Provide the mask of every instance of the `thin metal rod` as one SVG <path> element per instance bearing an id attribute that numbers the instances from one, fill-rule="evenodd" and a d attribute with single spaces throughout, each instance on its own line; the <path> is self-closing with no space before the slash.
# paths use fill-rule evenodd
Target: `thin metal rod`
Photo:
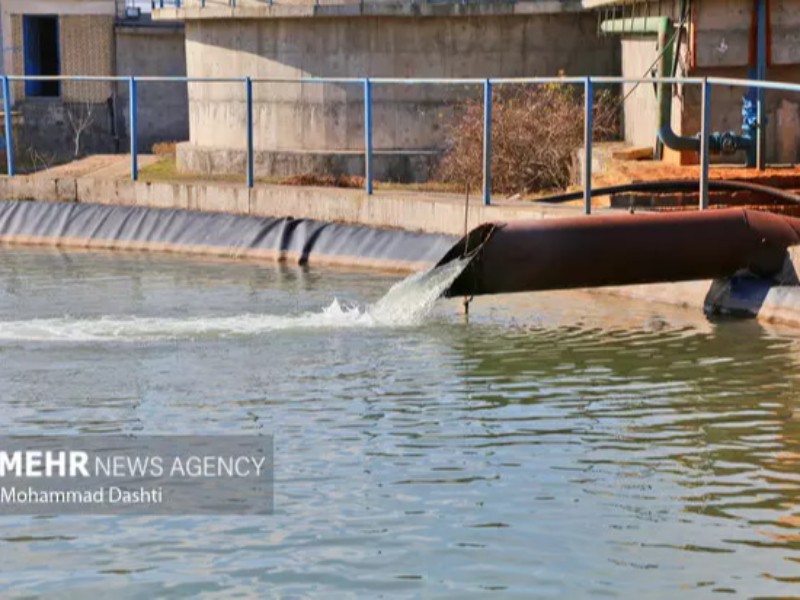
<path id="1" fill-rule="evenodd" d="M 135 182 L 138 178 L 138 120 L 137 109 L 138 105 L 137 90 L 137 82 L 135 77 L 129 77 L 129 116 L 130 122 L 129 129 L 131 161 L 131 179 Z"/>
<path id="2" fill-rule="evenodd" d="M 248 188 L 252 188 L 254 184 L 254 131 L 253 108 L 253 87 L 251 77 L 245 77 L 245 84 L 246 108 L 247 161 L 247 168 L 246 179 Z"/>
<path id="3" fill-rule="evenodd" d="M 7 166 L 7 174 L 11 176 L 15 175 L 15 168 L 12 123 L 12 107 L 9 80 L 7 76 L 3 76 L 2 80 L 3 102 L 6 152 Z"/>
<path id="4" fill-rule="evenodd" d="M 363 79 L 364 93 L 364 124 L 365 146 L 365 188 L 368 195 L 373 195 L 373 114 L 372 91 L 372 82 L 369 78 Z"/>
<path id="5" fill-rule="evenodd" d="M 767 56 L 767 0 L 759 0 L 757 6 L 757 79 L 766 80 Z M 762 87 L 757 92 L 756 160 L 757 168 L 762 171 L 766 169 L 766 120 L 765 91 Z"/>
<path id="6" fill-rule="evenodd" d="M 585 107 L 584 110 L 584 208 L 586 216 L 591 214 L 592 207 L 591 203 L 592 189 L 592 145 L 593 123 L 594 119 L 593 110 L 593 105 L 594 85 L 591 77 L 586 77 L 584 84 Z"/>
<path id="7" fill-rule="evenodd" d="M 709 82 L 705 81 L 702 87 L 701 108 L 701 131 L 700 150 L 699 209 L 704 210 L 708 208 L 709 204 L 709 165 L 710 151 L 709 147 L 710 137 L 710 114 L 711 88 Z"/>
<path id="8" fill-rule="evenodd" d="M 7 75 L 9 81 L 111 81 L 125 81 L 130 78 L 127 76 L 93 76 L 89 75 L 81 76 L 59 75 Z"/>
<path id="9" fill-rule="evenodd" d="M 794 83 L 767 81 L 762 81 L 750 79 L 724 78 L 714 77 L 708 77 L 708 82 L 713 85 L 748 87 L 770 90 L 800 92 L 800 84 Z"/>
<path id="10" fill-rule="evenodd" d="M 592 76 L 594 84 L 651 83 L 665 83 L 691 85 L 702 85 L 704 78 L 668 77 L 644 77 Z M 800 84 L 794 83 L 731 78 L 707 77 L 708 82 L 713 85 L 722 85 L 761 88 L 769 90 L 778 90 L 800 92 Z M 7 75 L 9 81 L 127 81 L 129 76 Z M 466 84 L 483 85 L 485 79 L 408 79 L 370 78 L 374 84 L 420 85 L 459 85 Z M 584 77 L 532 77 L 528 78 L 493 78 L 488 81 L 496 85 L 515 84 L 550 84 L 554 83 L 583 84 Z M 363 78 L 252 78 L 254 82 L 320 84 L 329 83 L 363 85 Z M 242 77 L 208 77 L 137 76 L 138 81 L 223 83 L 241 81 Z"/>
<path id="11" fill-rule="evenodd" d="M 484 82 L 484 112 L 483 135 L 483 197 L 484 205 L 491 205 L 491 165 L 492 143 L 492 82 L 487 78 Z"/>

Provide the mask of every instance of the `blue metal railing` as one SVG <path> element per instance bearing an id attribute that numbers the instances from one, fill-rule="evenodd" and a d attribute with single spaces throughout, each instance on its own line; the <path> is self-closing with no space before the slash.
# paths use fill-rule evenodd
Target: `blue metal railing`
<path id="1" fill-rule="evenodd" d="M 373 193 L 373 111 L 372 94 L 372 81 L 368 78 L 363 81 L 364 95 L 364 123 L 365 145 L 365 186 L 367 194 L 370 195 Z"/>
<path id="2" fill-rule="evenodd" d="M 419 78 L 414 79 L 384 78 L 210 78 L 151 76 L 131 77 L 117 76 L 1 76 L 8 176 L 15 175 L 15 160 L 12 139 L 12 122 L 10 81 L 59 80 L 127 83 L 129 90 L 129 114 L 131 169 L 131 180 L 138 180 L 138 84 L 148 82 L 208 83 L 235 83 L 244 85 L 246 105 L 246 181 L 249 188 L 255 183 L 254 153 L 253 84 L 261 83 L 280 84 L 348 84 L 361 86 L 363 90 L 364 112 L 364 137 L 365 191 L 371 195 L 374 189 L 373 136 L 375 124 L 373 118 L 373 88 L 377 85 L 467 85 L 483 86 L 483 181 L 482 188 L 484 205 L 491 205 L 492 119 L 492 95 L 494 86 L 509 85 L 571 84 L 583 86 L 584 100 L 583 198 L 586 215 L 591 213 L 592 143 L 594 86 L 598 84 L 671 83 L 701 86 L 700 179 L 699 183 L 700 209 L 707 208 L 710 153 L 710 134 L 711 90 L 713 86 L 729 86 L 800 93 L 800 84 L 755 80 L 710 77 L 706 78 L 676 78 L 569 77 L 494 78 L 488 79 L 466 78 L 457 79 Z M 758 130 L 758 137 L 763 139 L 763 131 Z"/>
<path id="3" fill-rule="evenodd" d="M 484 203 L 489 205 L 491 197 L 491 171 L 492 127 L 492 80 L 486 79 L 483 84 L 484 95 L 483 100 L 483 169 L 482 176 L 483 184 L 482 188 Z"/>

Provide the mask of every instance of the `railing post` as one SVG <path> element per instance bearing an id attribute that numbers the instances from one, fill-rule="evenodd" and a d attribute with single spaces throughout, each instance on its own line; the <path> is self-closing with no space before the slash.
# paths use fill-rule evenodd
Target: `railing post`
<path id="1" fill-rule="evenodd" d="M 131 161 L 131 179 L 135 182 L 138 178 L 138 121 L 137 108 L 138 104 L 137 91 L 137 80 L 133 77 L 129 77 L 129 129 Z"/>
<path id="2" fill-rule="evenodd" d="M 364 81 L 364 123 L 365 145 L 365 188 L 368 195 L 373 194 L 373 118 L 372 95 L 372 81 L 367 77 Z"/>
<path id="3" fill-rule="evenodd" d="M 246 109 L 247 148 L 247 173 L 246 178 L 248 187 L 252 188 L 254 184 L 254 132 L 253 109 L 253 92 L 252 79 L 246 76 L 245 81 Z"/>
<path id="4" fill-rule="evenodd" d="M 491 205 L 491 164 L 492 142 L 492 84 L 490 79 L 484 80 L 484 111 L 483 134 L 483 197 L 484 205 Z"/>
<path id="5" fill-rule="evenodd" d="M 767 77 L 767 55 L 768 51 L 767 44 L 768 39 L 767 22 L 767 0 L 759 0 L 757 7 L 757 79 L 765 81 Z M 760 87 L 756 89 L 757 118 L 756 139 L 756 161 L 757 169 L 761 171 L 766 170 L 766 120 L 765 89 Z"/>
<path id="6" fill-rule="evenodd" d="M 593 125 L 594 116 L 593 113 L 593 92 L 594 84 L 590 77 L 586 77 L 584 85 L 585 106 L 584 123 L 584 209 L 586 215 L 590 215 L 592 208 L 591 200 L 592 194 L 592 147 Z"/>
<path id="7" fill-rule="evenodd" d="M 709 147 L 710 139 L 710 108 L 711 92 L 709 84 L 705 77 L 702 84 L 701 103 L 700 177 L 699 200 L 699 209 L 704 210 L 708 208 L 709 202 L 709 183 L 708 185 L 710 151 Z"/>
<path id="8" fill-rule="evenodd" d="M 12 116 L 11 112 L 12 108 L 9 80 L 7 76 L 2 76 L 3 105 L 4 115 L 5 139 L 7 166 L 7 174 L 11 176 L 15 175 L 14 153 L 12 129 Z"/>

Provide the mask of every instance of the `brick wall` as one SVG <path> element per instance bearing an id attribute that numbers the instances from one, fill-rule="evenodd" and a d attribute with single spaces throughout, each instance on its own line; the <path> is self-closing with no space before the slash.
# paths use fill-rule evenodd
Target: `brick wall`
<path id="1" fill-rule="evenodd" d="M 109 15 L 63 15 L 59 18 L 60 34 L 61 62 L 62 75 L 112 75 L 114 66 L 113 61 L 114 51 L 114 17 Z M 112 92 L 112 82 L 74 82 L 64 81 L 62 89 L 64 102 L 77 103 L 98 103 L 105 102 Z"/>
<path id="2" fill-rule="evenodd" d="M 11 15 L 11 24 L 12 38 L 10 46 L 15 49 L 12 55 L 12 66 L 10 74 L 20 75 L 24 73 L 23 27 L 22 15 Z M 16 101 L 24 97 L 24 82 L 18 81 L 12 83 L 12 94 Z"/>

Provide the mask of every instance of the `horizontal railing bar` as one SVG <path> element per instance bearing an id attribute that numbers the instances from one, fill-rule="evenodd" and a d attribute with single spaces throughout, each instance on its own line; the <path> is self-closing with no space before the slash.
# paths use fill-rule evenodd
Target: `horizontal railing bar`
<path id="1" fill-rule="evenodd" d="M 633 78 L 627 77 L 604 76 L 591 77 L 592 81 L 597 84 L 631 84 L 654 83 L 684 84 L 697 85 L 702 85 L 703 78 L 660 77 Z"/>
<path id="2" fill-rule="evenodd" d="M 784 91 L 789 91 L 800 92 L 800 84 L 784 82 L 765 81 L 742 79 L 709 77 L 708 82 L 712 85 L 722 85 L 746 87 Z"/>
<path id="3" fill-rule="evenodd" d="M 408 85 L 483 85 L 486 79 L 470 78 L 457 78 L 453 79 L 437 78 L 411 78 L 407 79 L 399 78 L 370 78 L 370 81 L 375 84 Z"/>
<path id="4" fill-rule="evenodd" d="M 284 83 L 307 84 L 344 84 L 363 85 L 364 81 L 364 78 L 341 78 L 334 77 L 330 78 L 252 78 L 252 83 Z"/>
<path id="5" fill-rule="evenodd" d="M 494 85 L 523 84 L 552 84 L 556 83 L 573 84 L 583 84 L 587 78 L 583 77 L 519 77 L 517 78 L 490 78 L 489 81 Z"/>
<path id="6" fill-rule="evenodd" d="M 135 79 L 140 82 L 161 82 L 206 83 L 240 83 L 246 81 L 246 77 L 227 78 L 221 77 L 206 78 L 200 77 L 181 77 L 159 76 L 136 76 Z"/>
<path id="7" fill-rule="evenodd" d="M 13 81 L 101 81 L 128 81 L 130 77 L 124 76 L 70 76 L 60 75 L 56 76 L 52 75 L 8 75 L 8 80 Z"/>
<path id="8" fill-rule="evenodd" d="M 374 84 L 401 85 L 483 85 L 486 79 L 470 78 L 378 78 L 369 79 Z M 738 86 L 783 91 L 800 92 L 800 84 L 795 83 L 729 78 L 709 77 L 707 80 L 710 85 Z M 50 81 L 127 82 L 131 76 L 57 75 L 7 75 L 9 81 Z M 659 77 L 633 78 L 610 76 L 592 76 L 591 80 L 596 84 L 613 84 L 658 83 L 701 85 L 703 78 Z M 294 78 L 262 78 L 251 78 L 252 83 L 341 84 L 363 85 L 365 78 L 316 78 L 312 77 Z M 586 77 L 519 77 L 517 78 L 488 78 L 492 85 L 532 84 L 582 84 Z M 169 76 L 135 76 L 137 81 L 148 82 L 223 83 L 245 82 L 246 77 L 191 77 Z"/>

